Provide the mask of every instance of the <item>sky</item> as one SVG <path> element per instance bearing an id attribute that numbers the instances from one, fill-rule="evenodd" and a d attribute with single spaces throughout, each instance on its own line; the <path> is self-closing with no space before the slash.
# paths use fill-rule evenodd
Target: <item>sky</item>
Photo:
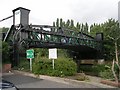
<path id="1" fill-rule="evenodd" d="M 118 3 L 120 0 L 0 0 L 0 20 L 9 16 L 13 14 L 12 11 L 14 9 L 18 7 L 22 7 L 31 10 L 29 16 L 29 24 L 44 25 L 52 25 L 54 20 L 55 22 L 57 18 L 61 18 L 65 21 L 67 21 L 69 19 L 73 19 L 75 23 L 78 22 L 82 23 L 86 23 L 86 22 L 90 25 L 94 23 L 102 23 L 106 21 L 111 18 L 118 20 Z M 13 21 L 12 17 L 11 19 L 6 20 L 2 22 L 0 22 L 0 27 L 9 27 L 13 24 L 12 19 Z"/>

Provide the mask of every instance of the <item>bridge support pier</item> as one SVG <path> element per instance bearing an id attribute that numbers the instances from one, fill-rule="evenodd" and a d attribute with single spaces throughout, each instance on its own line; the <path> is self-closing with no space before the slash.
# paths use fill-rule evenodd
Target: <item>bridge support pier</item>
<path id="1" fill-rule="evenodd" d="M 19 47 L 18 43 L 14 43 L 13 46 L 13 66 L 18 66 L 19 62 Z"/>
<path id="2" fill-rule="evenodd" d="M 77 66 L 77 72 L 81 71 L 80 70 L 80 68 L 81 60 L 76 60 Z"/>

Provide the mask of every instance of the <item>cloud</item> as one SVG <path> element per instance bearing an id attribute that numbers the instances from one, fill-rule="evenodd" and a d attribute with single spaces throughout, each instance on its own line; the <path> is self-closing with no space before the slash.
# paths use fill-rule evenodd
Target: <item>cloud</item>
<path id="1" fill-rule="evenodd" d="M 10 0 L 12 1 L 5 0 L 1 0 L 0 6 L 0 10 L 2 13 L 0 15 L 0 19 L 4 19 L 3 18 L 8 16 L 12 14 L 12 10 L 18 7 L 23 7 L 31 10 L 30 15 L 30 23 L 37 24 L 47 24 L 52 25 L 52 22 L 56 20 L 56 18 L 63 18 L 63 20 L 72 19 L 76 22 L 80 22 L 83 23 L 88 22 L 89 24 L 96 23 L 100 23 L 104 22 L 109 18 L 113 18 L 117 19 L 118 3 L 119 0 Z M 6 24 L 2 24 L 0 23 L 1 27 L 3 25 L 8 25 Z M 9 24 L 12 24 L 12 22 L 10 23 L 9 21 Z"/>

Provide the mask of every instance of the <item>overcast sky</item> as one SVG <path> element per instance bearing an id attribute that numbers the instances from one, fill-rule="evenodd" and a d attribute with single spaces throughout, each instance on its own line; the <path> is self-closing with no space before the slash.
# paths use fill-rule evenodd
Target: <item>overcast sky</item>
<path id="1" fill-rule="evenodd" d="M 89 24 L 98 23 L 102 23 L 109 19 L 109 18 L 113 18 L 117 20 L 118 18 L 118 4 L 119 0 L 0 0 L 0 20 L 8 16 L 12 15 L 12 10 L 18 7 L 23 7 L 31 10 L 29 19 L 30 17 L 29 23 L 40 25 L 52 25 L 53 21 L 56 21 L 57 18 L 63 18 L 64 22 L 65 21 L 68 19 L 72 19 L 76 22 L 84 23 L 86 22 Z M 5 26 L 11 26 L 12 24 L 12 19 L 10 19 L 3 22 L 0 22 L 0 27 Z"/>

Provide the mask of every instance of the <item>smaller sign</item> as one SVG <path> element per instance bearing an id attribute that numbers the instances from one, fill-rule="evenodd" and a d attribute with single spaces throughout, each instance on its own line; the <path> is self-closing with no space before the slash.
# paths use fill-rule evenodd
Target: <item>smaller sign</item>
<path id="1" fill-rule="evenodd" d="M 57 49 L 55 48 L 51 49 L 49 49 L 49 59 L 57 59 Z"/>
<path id="2" fill-rule="evenodd" d="M 32 49 L 30 49 L 26 51 L 27 57 L 27 59 L 34 58 L 34 50 Z"/>

